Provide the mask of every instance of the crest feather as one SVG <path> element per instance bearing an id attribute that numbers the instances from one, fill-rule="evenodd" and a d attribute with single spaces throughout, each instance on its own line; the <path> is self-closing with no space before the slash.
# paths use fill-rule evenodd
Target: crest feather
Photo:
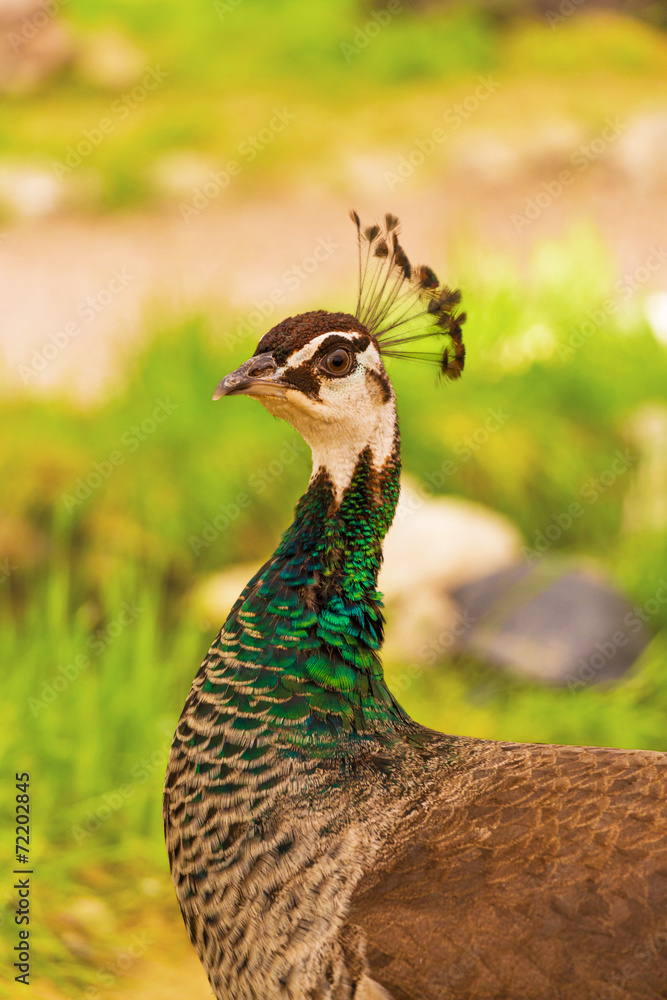
<path id="1" fill-rule="evenodd" d="M 398 218 L 390 213 L 385 214 L 384 225 L 376 224 L 363 228 L 358 214 L 353 210 L 350 214 L 356 227 L 359 251 L 359 291 L 355 316 L 377 340 L 382 355 L 437 364 L 442 374 L 449 379 L 459 378 L 464 368 L 465 352 L 461 329 L 467 315 L 457 309 L 461 299 L 461 292 L 440 284 L 433 270 L 424 264 L 414 268 L 399 241 L 400 224 Z M 411 345 L 426 339 L 448 337 L 448 346 L 429 352 L 414 349 Z"/>

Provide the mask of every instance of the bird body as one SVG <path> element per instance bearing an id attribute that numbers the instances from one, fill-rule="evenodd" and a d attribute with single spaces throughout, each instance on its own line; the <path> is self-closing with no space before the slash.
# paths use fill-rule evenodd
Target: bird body
<path id="1" fill-rule="evenodd" d="M 400 446 L 394 392 L 381 359 L 413 339 L 420 314 L 453 342 L 438 358 L 443 372 L 456 378 L 464 364 L 456 297 L 426 267 L 413 271 L 396 238 L 397 221 L 388 216 L 386 227 L 360 231 L 360 245 L 382 263 L 355 315 L 319 311 L 288 319 L 263 336 L 252 359 L 221 381 L 215 396 L 249 394 L 297 428 L 313 451 L 313 475 L 276 552 L 249 582 L 223 625 L 193 683 L 172 744 L 164 797 L 165 830 L 173 878 L 185 923 L 218 1000 L 283 997 L 292 1000 L 415 1000 L 645 998 L 667 997 L 667 757 L 659 753 L 505 744 L 435 733 L 412 721 L 396 702 L 384 681 L 379 655 L 384 625 L 377 585 L 384 537 L 394 514 L 399 492 Z M 415 298 L 429 303 L 399 338 L 395 311 L 406 281 Z"/>

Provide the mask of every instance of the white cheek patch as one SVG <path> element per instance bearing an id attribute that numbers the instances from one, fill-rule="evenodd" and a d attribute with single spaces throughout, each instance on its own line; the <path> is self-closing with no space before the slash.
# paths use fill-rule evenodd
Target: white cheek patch
<path id="1" fill-rule="evenodd" d="M 372 364 L 376 367 L 380 365 L 380 355 L 375 345 L 371 342 L 365 350 L 358 355 L 360 359 L 364 359 L 368 364 Z"/>
<path id="2" fill-rule="evenodd" d="M 378 372 L 382 370 L 382 366 L 380 356 L 378 351 L 374 344 L 370 343 L 366 349 L 357 355 L 358 361 L 366 366 Z"/>

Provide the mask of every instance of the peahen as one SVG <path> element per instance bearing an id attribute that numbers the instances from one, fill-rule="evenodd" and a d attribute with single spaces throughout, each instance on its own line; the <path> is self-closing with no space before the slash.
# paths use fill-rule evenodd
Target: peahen
<path id="1" fill-rule="evenodd" d="M 667 755 L 653 752 L 493 742 L 440 734 L 415 723 L 396 702 L 384 680 L 379 654 L 383 638 L 381 597 L 376 588 L 384 536 L 392 520 L 399 492 L 400 451 L 395 396 L 382 359 L 415 355 L 415 340 L 445 336 L 449 347 L 418 356 L 437 363 L 445 377 L 458 378 L 465 364 L 458 293 L 440 285 L 429 267 L 413 268 L 399 242 L 397 218 L 364 229 L 353 212 L 360 248 L 359 296 L 355 315 L 315 311 L 284 320 L 262 337 L 253 356 L 219 383 L 214 396 L 253 395 L 274 415 L 292 423 L 312 448 L 314 473 L 275 554 L 251 579 L 229 614 L 193 683 L 173 741 L 165 785 L 164 824 L 173 880 L 186 926 L 218 1000 L 291 998 L 377 1000 L 618 1000 L 667 998 Z"/>

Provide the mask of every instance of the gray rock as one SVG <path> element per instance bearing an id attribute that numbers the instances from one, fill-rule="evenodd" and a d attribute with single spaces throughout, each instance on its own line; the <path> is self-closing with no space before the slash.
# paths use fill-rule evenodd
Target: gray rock
<path id="1" fill-rule="evenodd" d="M 458 588 L 452 596 L 472 624 L 461 637 L 459 649 L 520 677 L 556 686 L 566 686 L 575 691 L 591 684 L 616 681 L 626 673 L 651 639 L 642 619 L 642 609 L 635 608 L 585 564 L 550 558 L 532 566 L 516 565 L 496 572 Z"/>

